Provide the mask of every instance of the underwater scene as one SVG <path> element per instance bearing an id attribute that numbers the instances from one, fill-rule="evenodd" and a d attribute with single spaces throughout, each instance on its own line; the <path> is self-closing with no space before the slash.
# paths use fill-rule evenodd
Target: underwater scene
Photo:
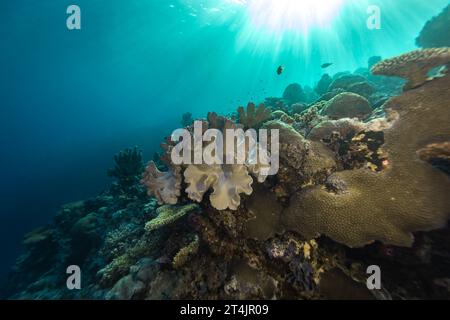
<path id="1" fill-rule="evenodd" d="M 0 0 L 0 129 L 1 135 L 0 298 L 9 300 L 450 300 L 450 2 L 446 0 L 219 0 Z M 265 313 L 256 307 L 247 312 Z M 202 311 L 185 309 L 186 314 Z"/>

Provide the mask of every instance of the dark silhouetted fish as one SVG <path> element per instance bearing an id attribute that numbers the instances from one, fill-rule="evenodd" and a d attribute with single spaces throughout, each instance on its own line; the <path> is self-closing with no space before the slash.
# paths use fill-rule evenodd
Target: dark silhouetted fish
<path id="1" fill-rule="evenodd" d="M 277 74 L 280 75 L 283 73 L 284 69 L 284 67 L 283 66 L 279 66 L 277 69 Z"/>
<path id="2" fill-rule="evenodd" d="M 325 63 L 321 65 L 321 68 L 325 69 L 326 68 L 330 67 L 333 63 Z"/>

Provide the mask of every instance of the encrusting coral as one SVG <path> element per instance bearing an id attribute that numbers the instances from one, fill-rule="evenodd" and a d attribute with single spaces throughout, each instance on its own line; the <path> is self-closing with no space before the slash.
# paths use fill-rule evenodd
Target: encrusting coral
<path id="1" fill-rule="evenodd" d="M 450 215 L 450 204 L 448 200 L 449 181 L 447 176 L 427 163 L 417 160 L 416 151 L 422 148 L 424 142 L 450 135 L 448 124 L 450 110 L 446 104 L 450 99 L 450 77 L 446 76 L 424 84 L 423 89 L 407 91 L 403 95 L 390 100 L 385 107 L 388 113 L 396 113 L 398 118 L 392 126 L 384 131 L 386 143 L 382 147 L 388 156 L 388 165 L 386 169 L 377 173 L 364 169 L 349 170 L 336 173 L 327 178 L 331 184 L 338 184 L 340 192 L 334 192 L 321 186 L 311 186 L 303 189 L 291 199 L 291 205 L 283 214 L 283 222 L 288 229 L 298 231 L 308 238 L 313 238 L 322 233 L 337 241 L 352 247 L 362 246 L 377 240 L 397 246 L 411 246 L 413 242 L 412 232 L 443 227 Z M 397 58 L 381 65 L 391 65 Z M 440 56 L 439 62 L 449 63 Z M 417 56 L 416 52 L 405 56 Z M 431 60 L 436 61 L 432 54 Z"/>
<path id="2" fill-rule="evenodd" d="M 433 48 L 413 51 L 394 58 L 381 61 L 371 68 L 371 72 L 376 75 L 396 76 L 408 80 L 403 90 L 408 90 L 416 88 L 420 86 L 429 80 L 428 73 L 434 68 L 448 65 L 450 60 L 450 47 L 443 47 L 441 48 Z"/>
<path id="3" fill-rule="evenodd" d="M 176 204 L 180 195 L 181 177 L 180 168 L 175 166 L 167 172 L 163 172 L 159 171 L 154 162 L 150 161 L 145 170 L 141 183 L 145 185 L 148 191 L 148 195 L 155 196 L 159 204 Z"/>

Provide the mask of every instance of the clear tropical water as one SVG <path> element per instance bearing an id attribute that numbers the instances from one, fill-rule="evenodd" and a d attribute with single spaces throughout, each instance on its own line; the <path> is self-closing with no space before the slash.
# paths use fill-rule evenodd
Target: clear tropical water
<path id="1" fill-rule="evenodd" d="M 293 82 L 312 87 L 323 73 L 320 65 L 329 62 L 334 64 L 326 71 L 331 73 L 366 66 L 368 58 L 375 55 L 390 57 L 415 48 L 415 39 L 426 21 L 448 4 L 448 0 L 336 0 L 332 1 L 288 0 L 131 0 L 64 1 L 60 0 L 11 0 L 0 2 L 0 80 L 1 182 L 0 187 L 1 207 L 0 216 L 1 274 L 7 270 L 18 253 L 23 233 L 47 222 L 61 204 L 95 195 L 107 185 L 106 169 L 112 165 L 112 155 L 127 146 L 141 145 L 148 160 L 163 138 L 178 126 L 182 113 L 189 111 L 196 117 L 204 117 L 207 111 L 229 112 L 250 101 L 260 102 L 269 96 L 280 96 L 287 85 Z M 66 28 L 66 7 L 73 2 L 80 6 L 82 14 L 82 30 L 70 31 Z M 368 4 L 380 6 L 381 12 L 381 30 L 369 30 L 366 26 Z M 280 64 L 286 69 L 280 77 L 274 72 Z"/>

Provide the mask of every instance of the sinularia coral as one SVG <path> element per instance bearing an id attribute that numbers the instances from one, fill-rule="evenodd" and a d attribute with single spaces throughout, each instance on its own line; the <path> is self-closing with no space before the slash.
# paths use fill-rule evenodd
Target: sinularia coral
<path id="1" fill-rule="evenodd" d="M 424 84 L 419 90 L 410 90 L 386 103 L 386 111 L 391 114 L 397 114 L 398 118 L 392 126 L 385 130 L 385 143 L 382 148 L 388 154 L 389 162 L 386 169 L 378 173 L 372 172 L 365 168 L 343 171 L 332 174 L 328 179 L 342 186 L 338 193 L 323 186 L 308 186 L 291 198 L 290 206 L 281 216 L 286 229 L 298 231 L 307 238 L 314 238 L 321 234 L 327 235 L 334 240 L 352 247 L 359 247 L 377 240 L 387 244 L 401 246 L 411 246 L 413 242 L 413 231 L 427 231 L 445 226 L 450 214 L 450 202 L 448 198 L 449 180 L 445 174 L 428 163 L 417 159 L 416 151 L 425 148 L 428 141 L 450 137 L 448 100 L 450 102 L 450 77 L 447 75 Z"/>
<path id="2" fill-rule="evenodd" d="M 342 137 L 352 136 L 359 132 L 364 131 L 365 127 L 364 123 L 361 122 L 356 119 L 346 118 L 342 118 L 337 120 L 327 120 L 321 123 L 312 129 L 308 135 L 307 138 L 314 141 L 320 141 L 323 139 L 328 138 L 334 133 L 338 133 Z"/>
<path id="3" fill-rule="evenodd" d="M 433 48 L 413 51 L 394 58 L 381 61 L 371 68 L 371 72 L 376 75 L 396 76 L 408 80 L 404 88 L 406 90 L 417 88 L 429 80 L 428 74 L 430 70 L 440 66 L 445 66 L 449 64 L 450 60 L 450 47 L 443 47 L 441 48 Z"/>
<path id="4" fill-rule="evenodd" d="M 153 219 L 146 223 L 145 228 L 146 231 L 152 231 L 173 223 L 190 212 L 199 208 L 197 204 L 190 204 L 186 205 L 164 205 L 160 207 L 156 211 L 157 217 Z"/>
<path id="5" fill-rule="evenodd" d="M 214 166 L 198 165 L 189 165 L 184 174 L 186 183 L 189 185 L 186 191 L 190 199 L 198 202 L 202 201 L 205 192 L 212 188 L 214 191 L 210 196 L 211 205 L 218 210 L 223 210 L 227 209 L 236 210 L 240 204 L 241 199 L 240 194 L 245 194 L 250 195 L 253 191 L 251 186 L 253 182 L 253 178 L 249 175 L 245 165 L 237 165 L 218 165 Z"/>
<path id="6" fill-rule="evenodd" d="M 180 195 L 181 176 L 179 167 L 175 167 L 166 172 L 160 172 L 152 160 L 147 166 L 141 181 L 147 188 L 148 195 L 156 197 L 159 204 L 176 204 Z"/>

